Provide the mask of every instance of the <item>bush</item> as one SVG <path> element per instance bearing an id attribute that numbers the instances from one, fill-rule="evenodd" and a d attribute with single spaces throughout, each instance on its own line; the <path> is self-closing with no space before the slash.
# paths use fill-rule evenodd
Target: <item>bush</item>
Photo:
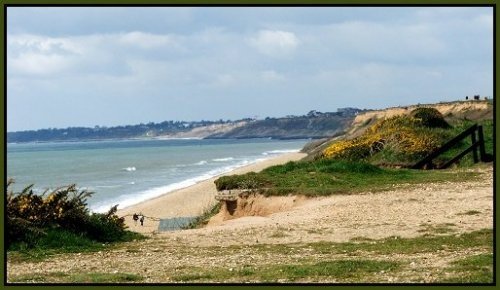
<path id="1" fill-rule="evenodd" d="M 124 219 L 119 217 L 115 214 L 117 210 L 117 204 L 106 213 L 94 213 L 87 218 L 82 230 L 85 232 L 90 239 L 102 242 L 108 242 L 121 241 L 125 235 L 125 228 Z"/>
<path id="2" fill-rule="evenodd" d="M 418 108 L 412 111 L 410 114 L 411 117 L 421 120 L 422 125 L 426 127 L 433 128 L 449 128 L 451 127 L 445 120 L 443 116 L 437 109 L 433 108 L 428 108 L 422 107 L 424 108 Z"/>
<path id="3" fill-rule="evenodd" d="M 7 184 L 6 207 L 6 240 L 7 248 L 16 243 L 23 243 L 28 247 L 32 247 L 54 230 L 61 232 L 71 232 L 94 241 L 103 242 L 121 241 L 127 233 L 123 219 L 116 216 L 117 206 L 113 206 L 107 214 L 91 213 L 87 207 L 86 199 L 91 196 L 92 192 L 77 189 L 75 185 L 59 188 L 49 193 L 45 192 L 39 196 L 32 191 L 32 184 L 17 194 L 8 189 L 13 181 L 9 180 Z"/>
<path id="4" fill-rule="evenodd" d="M 364 160 L 369 161 L 373 159 L 383 162 L 411 163 L 429 154 L 438 148 L 444 141 L 443 137 L 447 135 L 442 133 L 443 129 L 439 128 L 430 128 L 428 124 L 434 124 L 431 126 L 437 126 L 440 114 L 436 109 L 436 112 L 422 108 L 411 112 L 422 118 L 407 116 L 397 116 L 379 121 L 366 130 L 364 134 L 359 137 L 349 140 L 342 140 L 334 143 L 323 151 L 323 157 L 344 160 L 355 161 Z M 390 156 L 396 160 L 379 160 L 378 156 Z"/>

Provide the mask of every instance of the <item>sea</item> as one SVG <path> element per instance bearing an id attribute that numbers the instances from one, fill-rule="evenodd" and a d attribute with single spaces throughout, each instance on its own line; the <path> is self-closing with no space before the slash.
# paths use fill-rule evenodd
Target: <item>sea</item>
<path id="1" fill-rule="evenodd" d="M 7 178 L 13 178 L 15 182 L 9 189 L 18 192 L 32 183 L 35 194 L 75 183 L 79 189 L 91 190 L 94 194 L 86 201 L 92 212 L 105 212 L 118 203 L 118 208 L 123 208 L 197 183 L 247 165 L 292 152 L 297 152 L 310 140 L 283 140 L 261 139 L 230 140 L 222 139 L 152 139 L 148 140 L 122 140 L 73 142 L 7 143 Z"/>

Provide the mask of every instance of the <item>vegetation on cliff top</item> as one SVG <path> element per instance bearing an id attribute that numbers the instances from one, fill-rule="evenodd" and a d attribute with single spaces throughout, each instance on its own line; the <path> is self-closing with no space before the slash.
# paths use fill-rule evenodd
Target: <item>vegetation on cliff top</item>
<path id="1" fill-rule="evenodd" d="M 448 124 L 437 110 L 429 108 L 420 108 L 405 116 L 398 116 L 379 121 L 365 131 L 363 135 L 354 139 L 337 141 L 325 149 L 322 155 L 314 160 L 293 162 L 268 168 L 259 173 L 253 172 L 241 175 L 224 176 L 214 181 L 218 190 L 243 189 L 253 190 L 268 195 L 301 194 L 310 196 L 327 195 L 338 193 L 351 193 L 365 191 L 387 190 L 398 184 L 405 184 L 462 180 L 473 177 L 474 173 L 462 171 L 427 171 L 404 169 L 391 169 L 391 167 L 409 167 L 473 124 L 473 122 L 464 120 Z M 486 120 L 479 123 L 483 125 L 484 130 L 486 153 L 493 152 L 493 120 Z M 444 162 L 471 145 L 470 137 L 459 143 L 448 152 L 437 159 L 436 163 Z M 468 157 L 460 161 L 459 166 L 467 166 L 472 164 L 472 158 Z"/>
<path id="2" fill-rule="evenodd" d="M 402 115 L 396 116 L 386 119 L 380 120 L 365 131 L 363 135 L 353 139 L 341 140 L 334 143 L 324 150 L 321 157 L 326 158 L 332 158 L 346 160 L 365 160 L 369 162 L 404 165 L 411 165 L 434 151 L 447 141 L 454 134 L 453 130 L 448 130 L 451 126 L 446 122 L 441 114 L 436 109 L 430 108 L 418 108 L 410 113 L 410 115 Z"/>
<path id="3" fill-rule="evenodd" d="M 245 189 L 254 191 L 266 195 L 278 195 L 299 194 L 309 196 L 323 196 L 327 195 L 390 190 L 398 186 L 428 182 L 460 181 L 469 178 L 473 178 L 478 173 L 462 171 L 451 171 L 447 170 L 433 171 L 402 169 L 381 168 L 365 162 L 360 162 L 330 159 L 323 159 L 314 161 L 307 161 L 289 162 L 283 165 L 272 166 L 258 173 L 252 172 L 240 175 L 233 175 L 220 177 L 215 182 L 217 190 Z"/>

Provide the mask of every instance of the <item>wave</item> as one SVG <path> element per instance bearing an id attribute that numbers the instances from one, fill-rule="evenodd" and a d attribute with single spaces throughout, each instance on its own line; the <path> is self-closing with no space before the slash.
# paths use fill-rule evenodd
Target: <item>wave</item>
<path id="1" fill-rule="evenodd" d="M 203 161 L 200 161 L 194 164 L 197 165 L 203 165 L 207 164 L 207 161 L 205 160 L 201 160 Z"/>
<path id="2" fill-rule="evenodd" d="M 200 137 L 174 137 L 162 136 L 158 136 L 156 137 L 150 137 L 147 139 L 162 140 L 201 140 L 205 138 Z"/>
<path id="3" fill-rule="evenodd" d="M 131 172 L 132 171 L 136 171 L 136 167 L 135 167 L 131 166 L 133 167 L 127 167 L 122 169 L 125 171 Z"/>
<path id="4" fill-rule="evenodd" d="M 234 164 L 213 169 L 194 177 L 190 178 L 164 186 L 151 188 L 140 192 L 122 195 L 112 200 L 106 200 L 94 205 L 91 208 L 93 212 L 99 212 L 103 213 L 108 211 L 111 206 L 118 204 L 119 209 L 125 208 L 144 201 L 149 200 L 168 193 L 191 186 L 214 177 L 216 177 L 242 167 L 255 163 L 267 160 L 267 158 L 257 158 L 253 159 L 246 159 Z"/>
<path id="5" fill-rule="evenodd" d="M 93 187 L 97 188 L 116 188 L 124 186 L 122 185 L 97 185 Z"/>
<path id="6" fill-rule="evenodd" d="M 218 158 L 212 159 L 212 161 L 217 162 L 222 162 L 234 160 L 234 158 L 232 157 L 227 157 L 225 158 Z"/>
<path id="7" fill-rule="evenodd" d="M 292 153 L 296 153 L 300 151 L 300 149 L 288 149 L 284 150 L 274 150 L 263 152 L 262 155 L 272 155 L 281 154 Z"/>

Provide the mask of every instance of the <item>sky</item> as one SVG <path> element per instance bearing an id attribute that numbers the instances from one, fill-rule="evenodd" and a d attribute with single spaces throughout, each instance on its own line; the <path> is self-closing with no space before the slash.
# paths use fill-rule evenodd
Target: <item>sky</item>
<path id="1" fill-rule="evenodd" d="M 168 120 L 185 121 L 277 117 L 289 115 L 303 115 L 310 111 L 333 112 L 340 108 L 380 109 L 394 106 L 462 100 L 468 95 L 493 96 L 493 8 L 488 7 L 158 7 L 7 7 L 7 132 L 45 128 L 112 126 L 156 122 Z"/>

